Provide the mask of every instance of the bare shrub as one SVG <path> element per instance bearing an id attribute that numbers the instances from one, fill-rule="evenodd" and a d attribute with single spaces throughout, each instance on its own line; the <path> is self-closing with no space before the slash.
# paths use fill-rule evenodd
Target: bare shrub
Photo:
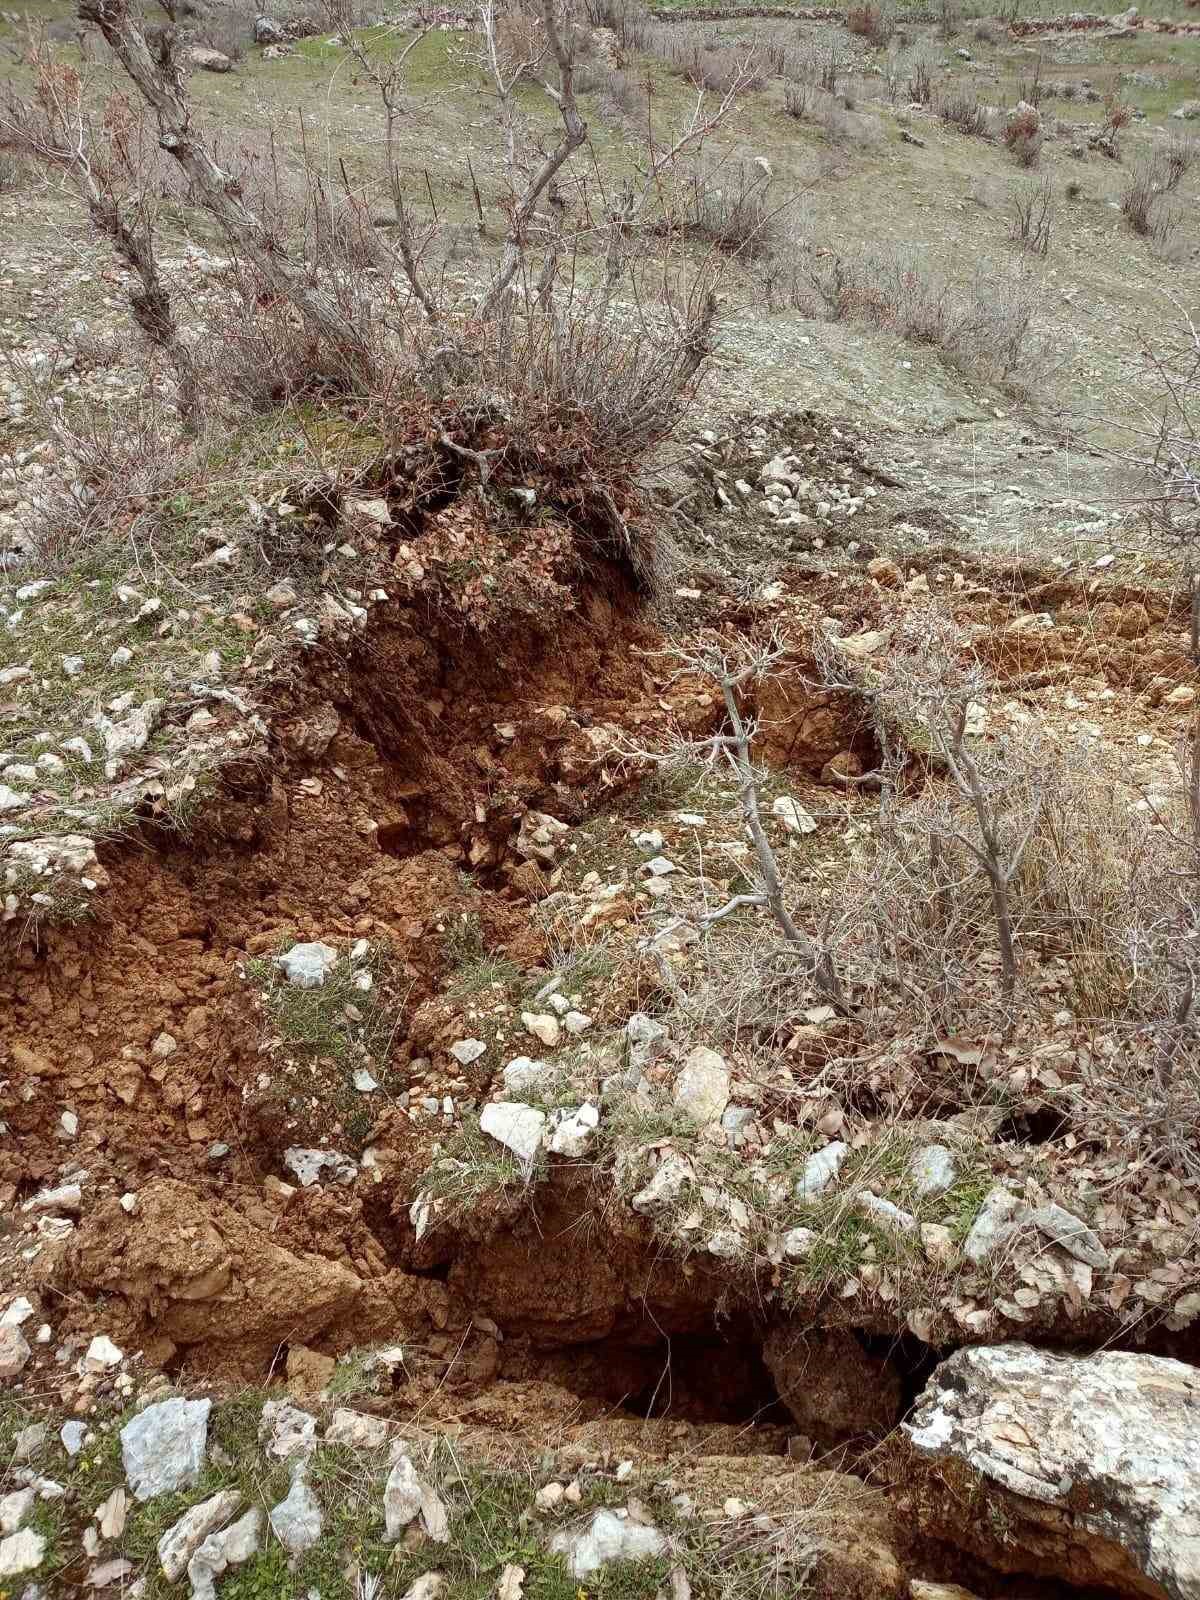
<path id="1" fill-rule="evenodd" d="M 975 21 L 972 32 L 976 42 L 988 45 L 995 45 L 1001 40 L 1001 31 L 994 19 L 986 18 L 981 18 Z"/>
<path id="2" fill-rule="evenodd" d="M 187 447 L 181 453 L 177 428 L 149 385 L 129 406 L 89 406 L 70 411 L 49 404 L 42 406 L 36 384 L 25 386 L 59 452 L 62 469 L 41 479 L 18 520 L 35 554 L 39 569 L 52 574 L 76 570 L 123 541 L 132 551 L 152 545 L 155 520 L 163 514 L 163 488 L 178 485 Z"/>
<path id="3" fill-rule="evenodd" d="M 1162 165 L 1165 191 L 1171 191 L 1178 187 L 1196 159 L 1197 140 L 1185 134 L 1171 136 L 1162 155 Z"/>
<path id="4" fill-rule="evenodd" d="M 908 93 L 910 101 L 920 105 L 929 105 L 933 97 L 932 75 L 929 63 L 924 60 L 917 60 L 914 64 L 908 84 Z"/>
<path id="5" fill-rule="evenodd" d="M 1017 87 L 1017 100 L 1038 110 L 1046 96 L 1046 89 L 1042 79 L 1043 62 L 1040 56 L 1035 63 L 1033 75 L 1027 79 L 1019 79 Z"/>
<path id="6" fill-rule="evenodd" d="M 1048 255 L 1051 242 L 1054 211 L 1053 187 L 1049 179 L 1037 183 L 1029 183 L 1014 190 L 1011 201 L 1012 221 L 1010 237 L 1022 247 L 1043 258 Z"/>
<path id="7" fill-rule="evenodd" d="M 1100 127 L 1089 139 L 1089 146 L 1113 160 L 1120 160 L 1120 135 L 1132 120 L 1132 107 L 1122 103 L 1114 92 L 1104 100 L 1105 115 Z M 1089 98 L 1094 92 L 1088 91 Z"/>
<path id="8" fill-rule="evenodd" d="M 672 223 L 707 241 L 726 254 L 750 260 L 769 252 L 774 243 L 773 212 L 768 203 L 769 176 L 756 163 L 726 162 L 702 159 L 688 181 L 683 184 L 672 212 Z"/>
<path id="9" fill-rule="evenodd" d="M 938 29 L 940 37 L 947 42 L 956 37 L 961 30 L 963 15 L 961 7 L 957 0 L 940 0 L 938 15 Z"/>
<path id="10" fill-rule="evenodd" d="M 787 114 L 799 121 L 808 121 L 811 112 L 814 92 L 812 86 L 806 83 L 791 82 L 785 85 L 784 94 L 784 107 Z"/>
<path id="11" fill-rule="evenodd" d="M 926 269 L 918 259 L 894 255 L 854 255 L 827 250 L 812 253 L 807 264 L 808 283 L 822 309 L 834 319 L 866 322 L 914 343 L 933 345 L 953 367 L 1009 377 L 1036 355 L 1031 336 L 1037 299 L 1035 288 L 1020 275 L 1007 276 L 982 267 L 969 290 L 956 289 L 946 278 Z"/>
<path id="12" fill-rule="evenodd" d="M 762 87 L 766 80 L 767 64 L 761 51 L 741 49 L 722 44 L 715 33 L 695 23 L 658 25 L 646 47 L 695 88 L 725 95 L 732 91 L 741 94 Z"/>
<path id="13" fill-rule="evenodd" d="M 1156 200 L 1175 186 L 1179 179 L 1174 176 L 1174 169 L 1163 152 L 1155 152 L 1135 167 L 1121 197 L 1121 212 L 1134 233 L 1160 244 L 1167 242 L 1181 221 L 1179 213 L 1156 207 Z"/>
<path id="14" fill-rule="evenodd" d="M 986 139 L 991 135 L 987 110 L 972 91 L 959 89 L 938 98 L 937 112 L 942 121 L 967 135 Z"/>
<path id="15" fill-rule="evenodd" d="M 844 1014 L 854 1013 L 834 959 L 828 924 L 815 934 L 801 926 L 789 901 L 779 862 L 763 822 L 760 803 L 761 777 L 753 760 L 754 723 L 743 708 L 746 691 L 777 668 L 787 652 L 781 640 L 774 637 L 759 645 L 747 638 L 730 647 L 719 641 L 692 651 L 670 652 L 680 665 L 678 676 L 698 673 L 715 685 L 722 699 L 726 718 L 722 730 L 696 745 L 670 751 L 666 761 L 705 756 L 712 762 L 727 766 L 736 783 L 741 814 L 754 851 L 757 880 L 747 892 L 738 893 L 699 919 L 706 931 L 743 909 L 759 907 L 767 910 L 785 947 L 789 980 L 806 979 L 815 995 Z M 679 990 L 664 962 L 659 964 L 672 990 Z"/>
<path id="16" fill-rule="evenodd" d="M 1193 660 L 1200 665 L 1200 332 L 1192 315 L 1176 301 L 1177 324 L 1142 340 L 1142 358 L 1158 397 L 1154 402 L 1137 406 L 1137 423 L 1130 428 L 1134 443 L 1114 454 L 1139 472 L 1143 484 L 1134 506 L 1150 540 L 1170 552 L 1190 593 L 1190 643 Z"/>
<path id="17" fill-rule="evenodd" d="M 895 35 L 895 16 L 874 0 L 861 0 L 858 4 L 851 6 L 847 14 L 846 25 L 849 32 L 865 39 L 875 48 L 886 48 Z"/>
<path id="18" fill-rule="evenodd" d="M 12 150 L 7 150 L 0 146 L 0 196 L 14 194 L 22 191 L 31 184 L 36 170 L 33 163 Z"/>
<path id="19" fill-rule="evenodd" d="M 1036 166 L 1039 161 L 1044 138 L 1040 116 L 1033 107 L 1019 107 L 1009 118 L 1004 129 L 1004 142 L 1019 166 L 1028 168 Z"/>

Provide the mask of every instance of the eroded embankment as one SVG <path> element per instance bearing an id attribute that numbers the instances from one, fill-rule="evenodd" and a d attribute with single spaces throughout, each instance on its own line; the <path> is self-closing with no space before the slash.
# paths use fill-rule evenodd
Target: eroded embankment
<path id="1" fill-rule="evenodd" d="M 569 840 L 616 813 L 619 830 L 683 827 L 678 796 L 618 804 L 643 773 L 635 756 L 674 729 L 707 735 L 721 716 L 712 687 L 660 657 L 666 641 L 617 567 L 598 566 L 566 619 L 475 640 L 385 609 L 351 648 L 312 650 L 274 683 L 268 759 L 227 766 L 187 841 L 155 831 L 100 851 L 110 881 L 89 922 L 9 931 L 0 1038 L 8 1055 L 6 1207 L 18 1224 L 3 1255 L 4 1288 L 30 1296 L 54 1333 L 24 1377 L 82 1412 L 108 1402 L 108 1378 L 53 1358 L 100 1330 L 184 1384 L 285 1379 L 298 1394 L 320 1392 L 347 1353 L 399 1344 L 405 1355 L 370 1403 L 393 1417 L 514 1429 L 531 1440 L 608 1414 L 738 1430 L 744 1452 L 832 1451 L 905 1501 L 907 1464 L 870 1451 L 912 1409 L 935 1364 L 957 1346 L 1019 1338 L 1062 1350 L 1137 1346 L 1193 1360 L 1180 1246 L 1195 1218 L 1183 1187 L 1150 1189 L 1143 1212 L 1062 1231 L 1070 1121 L 1033 1095 L 986 1112 L 960 1082 L 989 1064 L 962 1042 L 936 1058 L 935 1091 L 915 1106 L 881 1067 L 835 1112 L 822 1075 L 853 1043 L 845 1025 L 797 1017 L 797 1044 L 771 1047 L 786 1082 L 728 1083 L 725 1100 L 747 1114 L 732 1130 L 660 1125 L 636 1105 L 621 1135 L 552 1159 L 529 1180 L 510 1162 L 493 1171 L 453 1144 L 464 1110 L 488 1102 L 502 1061 L 536 1047 L 523 1015 L 554 1018 L 542 981 L 563 959 L 562 927 L 633 930 L 618 970 L 587 981 L 595 1055 L 571 1057 L 580 1093 L 669 1088 L 680 1063 L 629 1022 L 668 1009 L 653 951 L 636 947 L 653 903 L 635 883 L 605 897 L 604 873 L 570 869 Z M 758 700 L 764 751 L 792 781 L 846 800 L 844 778 L 869 771 L 875 755 L 870 718 L 851 692 L 822 687 L 806 641 L 822 615 L 858 639 L 884 624 L 901 575 L 884 564 L 871 576 L 795 577 L 754 607 L 713 593 L 695 630 L 787 630 L 796 669 L 769 684 Z M 1142 693 L 1182 669 L 1168 608 L 1151 596 L 1121 592 L 1099 609 L 1087 592 L 1023 581 L 1016 602 L 959 564 L 957 603 L 995 617 L 993 667 L 1016 695 L 1084 665 Z M 346 1005 L 381 1007 L 394 1021 L 374 1038 L 375 1091 L 361 1092 L 279 1029 L 259 967 L 297 940 L 387 954 Z M 845 1146 L 844 1189 L 878 1197 L 891 1175 L 917 1236 L 902 1252 L 852 1207 L 793 1216 L 795 1172 L 771 1169 L 771 1139 L 800 1172 L 826 1139 Z M 913 1567 L 996 1587 L 974 1560 L 936 1549 L 956 1525 L 934 1493 L 914 1490 L 914 1526 L 888 1534 L 899 1555 L 872 1593 L 900 1593 Z M 955 1176 L 919 1204 L 904 1187 L 914 1158 L 941 1148 Z M 1020 1196 L 994 1231 L 1004 1250 L 965 1249 L 996 1190 Z M 456 931 L 470 927 L 471 957 L 503 964 L 464 990 Z M 1015 1569 L 1058 1579 L 1062 1542 Z M 289 1152 L 337 1155 L 306 1184 Z M 1083 1563 L 1081 1580 L 1123 1584 L 1121 1570 Z M 41 1188 L 79 1184 L 79 1194 L 29 1202 Z M 429 1186 L 440 1160 L 456 1163 L 447 1187 Z M 478 1056 L 450 1051 L 492 1028 Z"/>

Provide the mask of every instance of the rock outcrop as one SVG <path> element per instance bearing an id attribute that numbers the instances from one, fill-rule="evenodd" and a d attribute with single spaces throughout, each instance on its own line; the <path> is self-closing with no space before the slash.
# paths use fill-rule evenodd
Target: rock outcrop
<path id="1" fill-rule="evenodd" d="M 915 1462 L 935 1464 L 937 1484 L 914 1481 L 915 1510 L 923 1532 L 970 1550 L 1000 1570 L 1057 1578 L 1078 1587 L 1105 1586 L 1122 1593 L 1185 1600 L 1200 1598 L 1200 1373 L 1177 1361 L 1138 1353 L 1108 1352 L 1085 1356 L 1051 1354 L 1020 1343 L 961 1349 L 938 1367 L 905 1430 Z"/>
<path id="2" fill-rule="evenodd" d="M 364 1287 L 356 1274 L 322 1257 L 292 1252 L 276 1244 L 228 1204 L 201 1195 L 184 1183 L 163 1179 L 147 1184 L 139 1193 L 135 1213 L 128 1214 L 115 1199 L 98 1206 L 82 1224 L 71 1246 L 69 1268 L 72 1284 L 83 1291 L 123 1295 L 136 1319 L 152 1335 L 178 1346 L 205 1346 L 253 1368 L 283 1340 L 303 1343 L 353 1307 Z"/>

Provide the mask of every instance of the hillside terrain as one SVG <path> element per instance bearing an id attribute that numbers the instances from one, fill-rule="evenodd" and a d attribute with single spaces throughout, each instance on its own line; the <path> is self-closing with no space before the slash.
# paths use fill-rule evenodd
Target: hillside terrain
<path id="1" fill-rule="evenodd" d="M 143 15 L 124 0 L 33 0 L 0 14 L 0 1450 L 0 1600 L 95 1594 L 233 1600 L 658 1600 L 1200 1597 L 1200 233 L 1200 10 L 1182 0 L 1061 16 L 940 7 L 643 7 L 629 0 L 379 13 L 342 0 L 290 0 L 268 15 L 202 0 Z"/>

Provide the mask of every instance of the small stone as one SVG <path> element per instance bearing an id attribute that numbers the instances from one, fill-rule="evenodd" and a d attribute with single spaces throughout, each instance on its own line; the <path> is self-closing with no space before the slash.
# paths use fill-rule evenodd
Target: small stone
<path id="1" fill-rule="evenodd" d="M 31 1357 L 31 1348 L 18 1327 L 9 1325 L 0 1327 L 0 1379 L 11 1379 L 19 1375 Z"/>
<path id="2" fill-rule="evenodd" d="M 917 1151 L 911 1160 L 910 1171 L 915 1191 L 921 1198 L 943 1193 L 952 1187 L 957 1179 L 957 1170 L 951 1150 L 943 1144 L 930 1144 Z"/>
<path id="3" fill-rule="evenodd" d="M 266 1454 L 278 1460 L 307 1460 L 316 1447 L 316 1417 L 284 1400 L 269 1400 L 264 1403 L 259 1422 L 258 1436 Z"/>
<path id="4" fill-rule="evenodd" d="M 346 1409 L 336 1409 L 324 1436 L 327 1443 L 362 1449 L 379 1449 L 386 1445 L 391 1431 L 389 1425 L 384 1419 Z"/>
<path id="5" fill-rule="evenodd" d="M 1191 705 L 1196 699 L 1196 689 L 1190 685 L 1178 685 L 1165 695 L 1164 704 L 1175 706 L 1182 706 Z"/>
<path id="6" fill-rule="evenodd" d="M 818 1236 L 813 1230 L 797 1226 L 785 1232 L 781 1242 L 784 1255 L 790 1260 L 800 1260 L 809 1254 L 817 1242 Z"/>
<path id="7" fill-rule="evenodd" d="M 679 870 L 676 864 L 665 857 L 659 856 L 653 858 L 645 863 L 645 869 L 651 877 L 660 878 L 670 876 Z"/>
<path id="8" fill-rule="evenodd" d="M 128 1506 L 128 1498 L 124 1487 L 114 1488 L 95 1510 L 94 1517 L 102 1538 L 110 1541 L 120 1538 L 125 1528 Z"/>
<path id="9" fill-rule="evenodd" d="M 486 1052 L 487 1046 L 484 1041 L 476 1039 L 465 1039 L 457 1042 L 449 1047 L 449 1054 L 463 1066 L 469 1065 L 479 1058 Z"/>
<path id="10" fill-rule="evenodd" d="M 730 1073 L 722 1055 L 700 1044 L 690 1052 L 677 1078 L 673 1092 L 675 1106 L 696 1126 L 703 1128 L 720 1121 L 728 1103 L 730 1090 Z"/>
<path id="11" fill-rule="evenodd" d="M 31 1460 L 42 1448 L 48 1439 L 49 1430 L 46 1424 L 36 1423 L 27 1425 L 16 1434 L 13 1444 L 13 1458 L 20 1462 Z"/>
<path id="12" fill-rule="evenodd" d="M 796 1196 L 801 1199 L 811 1199 L 821 1194 L 837 1174 L 849 1151 L 849 1145 L 840 1141 L 834 1141 L 807 1158 L 803 1172 L 796 1185 Z"/>
<path id="13" fill-rule="evenodd" d="M 320 1538 L 323 1530 L 323 1518 L 320 1505 L 312 1489 L 299 1474 L 293 1481 L 287 1496 L 269 1512 L 270 1525 L 277 1539 L 292 1556 L 300 1556 L 314 1546 Z"/>
<path id="14" fill-rule="evenodd" d="M 192 1556 L 206 1538 L 226 1523 L 238 1508 L 242 1497 L 239 1490 L 224 1490 L 192 1507 L 161 1536 L 157 1544 L 158 1561 L 166 1581 L 173 1583 L 182 1577 Z"/>
<path id="15" fill-rule="evenodd" d="M 34 1507 L 37 1497 L 36 1489 L 26 1487 L 0 1496 L 0 1536 L 16 1532 Z"/>
<path id="16" fill-rule="evenodd" d="M 36 1570 L 45 1558 L 46 1540 L 44 1536 L 30 1529 L 24 1529 L 0 1540 L 0 1579 L 15 1577 Z"/>
<path id="17" fill-rule="evenodd" d="M 289 983 L 297 987 L 307 989 L 323 986 L 329 972 L 338 961 L 336 950 L 320 941 L 295 944 L 284 954 L 276 958 Z"/>
<path id="18" fill-rule="evenodd" d="M 1108 1253 L 1095 1233 L 1078 1218 L 1058 1204 L 1049 1204 L 1030 1211 L 1026 1220 L 1077 1260 L 1097 1269 L 1106 1269 L 1110 1263 Z"/>
<path id="19" fill-rule="evenodd" d="M 22 1295 L 13 1299 L 0 1317 L 0 1327 L 20 1327 L 34 1315 L 34 1304 L 26 1297 Z"/>
<path id="20" fill-rule="evenodd" d="M 68 1456 L 72 1458 L 78 1454 L 82 1447 L 87 1430 L 85 1424 L 79 1421 L 67 1421 L 60 1430 L 60 1439 Z"/>
<path id="21" fill-rule="evenodd" d="M 216 1580 L 230 1567 L 244 1564 L 259 1550 L 263 1513 L 255 1506 L 223 1531 L 208 1535 L 188 1562 L 187 1571 L 192 1587 L 192 1600 L 216 1600 Z"/>
<path id="22" fill-rule="evenodd" d="M 599 1109 L 591 1103 L 585 1103 L 574 1111 L 560 1111 L 552 1114 L 552 1126 L 546 1137 L 546 1148 L 552 1153 L 571 1159 L 579 1159 L 585 1154 L 595 1130 L 599 1124 Z"/>
<path id="23" fill-rule="evenodd" d="M 574 1036 L 580 1036 L 589 1030 L 592 1025 L 592 1017 L 579 1010 L 569 1009 L 562 1018 L 563 1025 L 568 1033 Z"/>
<path id="24" fill-rule="evenodd" d="M 85 1580 L 88 1586 L 97 1589 L 105 1588 L 126 1578 L 134 1571 L 134 1564 L 126 1558 L 114 1558 L 90 1568 Z"/>
<path id="25" fill-rule="evenodd" d="M 962 1250 L 966 1260 L 980 1266 L 1011 1233 L 1017 1217 L 1024 1209 L 1021 1201 L 1007 1189 L 998 1185 L 989 1191 L 972 1226 L 964 1240 Z"/>
<path id="26" fill-rule="evenodd" d="M 615 1561 L 637 1561 L 664 1555 L 668 1543 L 658 1528 L 618 1515 L 614 1510 L 604 1509 L 595 1512 L 582 1529 L 562 1530 L 553 1536 L 549 1546 L 551 1553 L 565 1555 L 571 1576 L 576 1580 L 585 1580 L 606 1565 Z"/>
<path id="27" fill-rule="evenodd" d="M 661 1159 L 651 1179 L 632 1199 L 630 1203 L 633 1209 L 641 1214 L 651 1215 L 667 1209 L 677 1202 L 686 1187 L 694 1182 L 693 1169 L 685 1159 L 674 1152 L 668 1151 Z"/>
<path id="28" fill-rule="evenodd" d="M 905 1232 L 913 1231 L 916 1227 L 916 1220 L 911 1214 L 898 1207 L 892 1202 L 869 1191 L 862 1191 L 859 1195 L 859 1202 L 870 1215 L 885 1225 L 898 1231 Z"/>
<path id="29" fill-rule="evenodd" d="M 551 1482 L 540 1488 L 535 1495 L 535 1509 L 545 1511 L 554 1509 L 563 1502 L 565 1493 L 564 1486 L 556 1482 Z"/>
<path id="30" fill-rule="evenodd" d="M 352 1159 L 340 1152 L 289 1146 L 284 1155 L 284 1165 L 297 1176 L 302 1187 L 311 1187 L 326 1171 L 334 1183 L 345 1184 L 353 1182 L 358 1170 Z"/>
<path id="31" fill-rule="evenodd" d="M 143 1502 L 158 1495 L 192 1487 L 198 1480 L 206 1455 L 207 1431 L 211 1402 L 207 1399 L 192 1401 L 175 1398 L 149 1406 L 129 1422 L 120 1432 L 124 1468 L 135 1497 Z"/>
<path id="32" fill-rule="evenodd" d="M 709 1238 L 706 1243 L 708 1253 L 719 1259 L 734 1259 L 743 1254 L 746 1248 L 745 1235 L 736 1228 L 717 1229 Z"/>
<path id="33" fill-rule="evenodd" d="M 561 1037 L 561 1026 L 558 1018 L 551 1013 L 542 1013 L 522 1012 L 522 1022 L 527 1032 L 548 1048 L 556 1047 Z"/>
<path id="34" fill-rule="evenodd" d="M 61 1132 L 67 1139 L 72 1140 L 77 1136 L 79 1124 L 78 1114 L 66 1109 L 61 1115 L 59 1120 Z"/>
<path id="35" fill-rule="evenodd" d="M 353 1085 L 356 1091 L 363 1093 L 370 1093 L 378 1090 L 379 1085 L 367 1068 L 359 1068 L 353 1072 Z"/>
<path id="36" fill-rule="evenodd" d="M 68 1184 L 51 1189 L 41 1190 L 22 1206 L 23 1212 L 46 1213 L 56 1214 L 61 1213 L 76 1214 L 81 1210 L 82 1190 L 80 1184 Z"/>
<path id="37" fill-rule="evenodd" d="M 790 833 L 803 835 L 815 832 L 818 826 L 816 821 L 806 809 L 790 796 L 780 796 L 772 803 L 772 813 L 781 820 L 786 831 Z"/>
<path id="38" fill-rule="evenodd" d="M 503 1081 L 505 1090 L 510 1094 L 521 1095 L 535 1091 L 544 1084 L 551 1069 L 547 1064 L 521 1055 L 510 1061 L 503 1071 Z"/>
<path id="39" fill-rule="evenodd" d="M 631 1067 L 644 1068 L 658 1053 L 667 1037 L 667 1029 L 648 1015 L 639 1012 L 631 1015 L 626 1022 L 626 1036 L 629 1042 L 629 1058 Z"/>
<path id="40" fill-rule="evenodd" d="M 84 1358 L 85 1370 L 92 1372 L 102 1372 L 119 1365 L 124 1358 L 124 1353 L 105 1335 L 97 1335 L 91 1340 Z"/>
<path id="41" fill-rule="evenodd" d="M 539 1109 L 519 1102 L 500 1102 L 487 1105 L 480 1117 L 480 1129 L 510 1150 L 527 1167 L 531 1166 L 540 1147 L 547 1121 L 546 1114 Z"/>
<path id="42" fill-rule="evenodd" d="M 404 1531 L 420 1512 L 422 1500 L 422 1486 L 412 1462 L 407 1455 L 401 1454 L 395 1463 L 385 1485 L 384 1498 L 385 1536 L 389 1542 L 396 1542 Z"/>

